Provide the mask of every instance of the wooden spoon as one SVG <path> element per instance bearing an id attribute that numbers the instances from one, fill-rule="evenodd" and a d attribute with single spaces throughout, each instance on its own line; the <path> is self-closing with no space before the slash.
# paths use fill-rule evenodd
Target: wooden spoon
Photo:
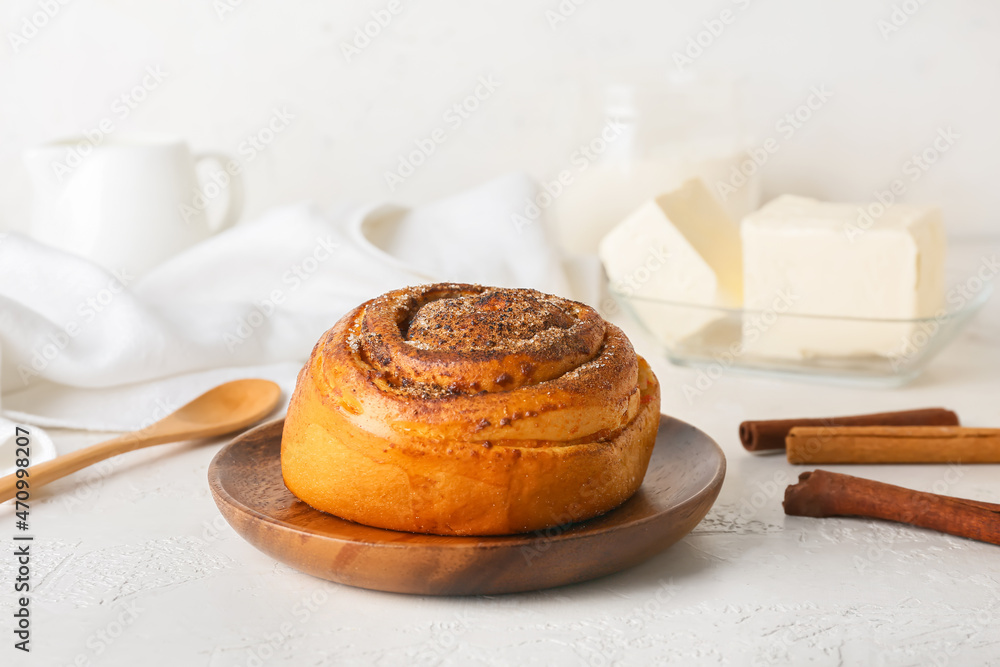
<path id="1" fill-rule="evenodd" d="M 35 489 L 96 463 L 120 454 L 159 444 L 223 435 L 243 429 L 268 415 L 277 406 L 281 393 L 280 387 L 273 382 L 260 379 L 244 379 L 225 383 L 208 391 L 162 419 L 142 429 L 87 447 L 28 468 L 28 488 Z M 18 476 L 12 474 L 0 479 L 0 503 L 16 496 Z"/>

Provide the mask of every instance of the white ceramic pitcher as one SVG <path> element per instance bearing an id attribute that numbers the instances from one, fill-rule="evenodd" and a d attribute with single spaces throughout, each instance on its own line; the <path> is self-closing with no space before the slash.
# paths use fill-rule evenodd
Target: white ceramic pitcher
<path id="1" fill-rule="evenodd" d="M 193 155 L 184 141 L 173 139 L 129 139 L 106 138 L 97 146 L 84 137 L 50 143 L 24 152 L 24 157 L 35 191 L 31 235 L 40 241 L 86 257 L 113 271 L 124 270 L 136 277 L 184 249 L 235 223 L 242 204 L 242 186 L 239 175 L 239 163 L 219 154 Z M 200 184 L 196 166 L 201 160 L 217 163 Z"/>

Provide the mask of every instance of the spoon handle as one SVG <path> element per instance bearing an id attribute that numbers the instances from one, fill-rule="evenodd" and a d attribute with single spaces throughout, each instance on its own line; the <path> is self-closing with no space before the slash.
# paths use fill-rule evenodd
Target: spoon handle
<path id="1" fill-rule="evenodd" d="M 159 444 L 163 439 L 147 436 L 140 432 L 132 432 L 104 441 L 29 467 L 27 477 L 28 489 L 35 489 L 113 456 L 154 444 Z M 0 503 L 16 497 L 18 480 L 16 473 L 0 478 Z"/>

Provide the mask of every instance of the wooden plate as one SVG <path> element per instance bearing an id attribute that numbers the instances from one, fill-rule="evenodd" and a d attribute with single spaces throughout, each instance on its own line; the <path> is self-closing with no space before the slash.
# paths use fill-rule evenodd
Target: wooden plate
<path id="1" fill-rule="evenodd" d="M 651 463 L 639 492 L 619 508 L 589 521 L 536 533 L 497 537 L 449 537 L 390 531 L 350 522 L 311 508 L 291 494 L 284 485 L 280 467 L 280 444 L 283 420 L 269 422 L 236 438 L 216 455 L 208 471 L 212 493 L 222 514 L 238 533 L 259 550 L 288 565 L 309 574 L 343 584 L 391 592 L 442 595 L 493 594 L 534 590 L 579 582 L 616 572 L 645 560 L 681 539 L 706 515 L 719 493 L 725 474 L 725 457 L 715 441 L 686 423 L 662 415 Z"/>

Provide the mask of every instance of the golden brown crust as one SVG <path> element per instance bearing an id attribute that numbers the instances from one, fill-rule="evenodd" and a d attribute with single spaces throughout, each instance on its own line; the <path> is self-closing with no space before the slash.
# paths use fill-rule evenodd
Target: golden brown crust
<path id="1" fill-rule="evenodd" d="M 618 505 L 638 490 L 651 452 L 659 417 L 659 387 L 649 367 L 637 357 L 624 334 L 585 305 L 533 291 L 439 283 L 394 291 L 368 302 L 349 313 L 321 338 L 300 376 L 289 409 L 282 441 L 282 468 L 287 488 L 313 507 L 366 524 L 391 529 L 444 534 L 500 534 L 533 530 L 592 517 Z"/>

